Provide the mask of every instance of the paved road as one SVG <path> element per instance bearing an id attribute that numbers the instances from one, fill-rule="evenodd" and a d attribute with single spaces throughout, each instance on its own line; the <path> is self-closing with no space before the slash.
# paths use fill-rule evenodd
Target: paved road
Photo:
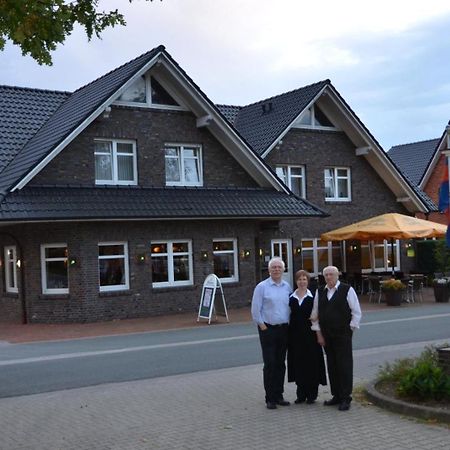
<path id="1" fill-rule="evenodd" d="M 46 343 L 0 345 L 0 397 L 7 397 L 117 382 L 150 378 L 256 364 L 262 361 L 255 327 L 251 324 L 229 324 L 205 328 L 98 338 Z M 413 343 L 441 340 L 450 342 L 450 304 L 434 304 L 417 308 L 402 308 L 377 311 L 366 313 L 361 328 L 355 335 L 354 346 L 357 351 L 367 351 L 381 347 L 402 345 L 403 350 Z M 375 359 L 368 358 L 372 364 Z"/>

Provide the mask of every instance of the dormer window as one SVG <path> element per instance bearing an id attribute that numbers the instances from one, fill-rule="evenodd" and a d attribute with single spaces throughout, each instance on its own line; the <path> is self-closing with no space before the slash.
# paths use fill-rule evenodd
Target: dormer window
<path id="1" fill-rule="evenodd" d="M 153 76 L 141 76 L 132 83 L 131 86 L 122 93 L 117 100 L 117 104 L 123 104 L 133 106 L 144 106 L 149 107 L 154 106 L 180 109 L 180 105 Z"/>
<path id="2" fill-rule="evenodd" d="M 165 164 L 166 186 L 203 186 L 202 169 L 201 147 L 196 145 L 179 145 L 167 144 L 165 147 Z"/>
<path id="3" fill-rule="evenodd" d="M 303 114 L 296 122 L 294 125 L 295 127 L 308 128 L 314 128 L 337 129 L 321 109 L 315 104 L 303 113 Z"/>

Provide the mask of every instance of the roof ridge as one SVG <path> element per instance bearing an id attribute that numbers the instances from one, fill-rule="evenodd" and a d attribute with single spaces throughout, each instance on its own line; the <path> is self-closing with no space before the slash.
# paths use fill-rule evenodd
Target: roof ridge
<path id="1" fill-rule="evenodd" d="M 164 45 L 160 45 L 130 60 L 115 68 L 104 74 L 84 85 L 80 87 L 72 93 L 75 93 L 82 89 L 83 89 L 92 84 L 118 70 L 129 64 L 130 64 L 139 59 L 151 53 L 155 52 L 161 52 L 165 50 L 165 46 Z"/>
<path id="2" fill-rule="evenodd" d="M 240 109 L 244 107 L 242 106 L 236 105 L 232 105 L 224 104 L 216 103 L 218 104 L 214 104 L 218 107 L 222 106 L 225 107 L 238 108 Z"/>
<path id="3" fill-rule="evenodd" d="M 255 105 L 275 99 L 285 95 L 294 93 L 295 92 L 318 85 L 323 84 L 331 84 L 331 80 L 329 79 L 325 79 L 308 85 L 278 94 L 274 95 L 274 96 L 257 101 L 246 105 L 240 108 L 244 108 Z"/>
<path id="4" fill-rule="evenodd" d="M 433 138 L 422 140 L 412 142 L 401 144 L 393 145 L 388 151 L 388 152 L 392 150 L 392 149 L 396 147 L 400 147 L 408 145 L 412 145 L 415 144 L 428 142 L 442 139 L 439 137 L 435 138 Z"/>
<path id="5" fill-rule="evenodd" d="M 62 91 L 53 89 L 37 88 L 28 87 L 16 86 L 4 85 L 0 85 L 0 88 L 6 88 L 12 90 L 33 91 L 54 93 L 61 94 L 72 94 L 72 92 L 70 91 Z"/>

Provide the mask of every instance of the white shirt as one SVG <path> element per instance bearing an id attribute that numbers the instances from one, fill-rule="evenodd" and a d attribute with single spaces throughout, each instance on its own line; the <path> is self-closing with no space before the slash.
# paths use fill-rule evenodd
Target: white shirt
<path id="1" fill-rule="evenodd" d="M 362 314 L 358 298 L 356 293 L 352 286 L 350 288 L 347 295 L 347 300 L 349 307 L 351 311 L 351 318 L 350 327 L 352 330 L 359 329 L 360 319 L 361 321 Z M 311 329 L 315 331 L 319 331 L 320 327 L 318 317 L 318 289 L 315 294 L 314 300 L 313 307 L 310 318 L 312 323 Z M 340 285 L 339 279 L 333 289 L 326 287 L 328 300 L 330 300 Z"/>
<path id="2" fill-rule="evenodd" d="M 307 288 L 306 293 L 303 297 L 300 298 L 297 294 L 297 290 L 295 291 L 294 292 L 291 296 L 297 299 L 300 307 L 303 302 L 304 298 L 308 296 L 312 297 L 312 294 L 310 290 L 308 289 Z"/>

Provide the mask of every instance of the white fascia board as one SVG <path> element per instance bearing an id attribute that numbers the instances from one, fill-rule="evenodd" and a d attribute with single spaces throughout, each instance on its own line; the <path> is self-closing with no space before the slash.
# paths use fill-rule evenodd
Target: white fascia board
<path id="1" fill-rule="evenodd" d="M 329 95 L 336 105 L 362 138 L 372 150 L 368 155 L 374 155 L 382 165 L 385 172 L 379 174 L 384 180 L 386 173 L 391 176 L 393 180 L 398 182 L 399 186 L 411 199 L 411 201 L 418 212 L 426 212 L 427 208 L 413 190 L 403 177 L 399 170 L 393 165 L 382 148 L 379 145 L 369 134 L 352 111 L 342 102 L 332 86 L 330 86 Z"/>
<path id="2" fill-rule="evenodd" d="M 202 115 L 208 115 L 212 117 L 211 125 L 215 124 L 220 131 L 226 135 L 230 140 L 240 151 L 238 161 L 245 166 L 245 162 L 251 165 L 249 166 L 255 168 L 262 175 L 264 179 L 269 185 L 277 190 L 290 194 L 290 191 L 253 151 L 241 138 L 236 132 L 214 108 L 203 97 L 197 90 L 197 88 L 163 55 L 161 61 L 170 73 L 181 85 L 187 91 L 191 94 L 191 98 L 202 111 Z M 227 148 L 234 156 L 238 156 L 228 147 Z M 210 130 L 213 134 L 215 129 L 211 126 Z"/>
<path id="3" fill-rule="evenodd" d="M 294 123 L 298 120 L 305 110 L 309 109 L 317 100 L 324 92 L 329 85 L 325 85 L 319 92 L 307 105 L 306 107 L 302 109 L 299 113 L 284 130 L 262 154 L 261 156 L 264 160 L 268 154 L 274 149 L 280 140 L 282 140 L 292 127 Z"/>
<path id="4" fill-rule="evenodd" d="M 79 135 L 112 103 L 114 99 L 125 91 L 135 80 L 137 78 L 143 74 L 153 66 L 162 53 L 159 53 L 146 64 L 120 88 L 116 91 L 92 113 L 76 128 L 62 141 L 57 145 L 53 151 L 49 154 L 39 163 L 23 178 L 11 190 L 11 192 L 22 188 L 33 178 L 68 145 Z"/>
<path id="5" fill-rule="evenodd" d="M 447 133 L 444 133 L 439 142 L 437 148 L 429 165 L 418 185 L 420 189 L 423 189 L 428 181 L 436 166 L 438 162 L 441 155 L 441 152 L 447 148 L 446 143 L 447 145 Z"/>

